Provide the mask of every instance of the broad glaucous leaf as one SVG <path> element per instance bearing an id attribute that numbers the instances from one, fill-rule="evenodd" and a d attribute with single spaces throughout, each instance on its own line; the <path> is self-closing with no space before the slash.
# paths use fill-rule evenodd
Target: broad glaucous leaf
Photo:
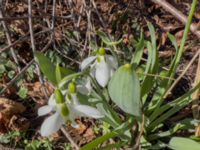
<path id="1" fill-rule="evenodd" d="M 169 143 L 169 147 L 175 150 L 200 150 L 200 143 L 194 141 L 194 140 L 187 138 L 178 137 L 173 137 L 170 141 Z"/>
<path id="2" fill-rule="evenodd" d="M 139 80 L 132 65 L 128 64 L 126 64 L 118 69 L 114 74 L 112 77 L 110 82 L 109 83 L 108 88 L 110 96 L 113 102 L 117 104 L 117 106 L 121 108 L 124 112 L 131 114 L 135 116 L 141 116 L 141 110 L 140 91 L 140 85 Z"/>

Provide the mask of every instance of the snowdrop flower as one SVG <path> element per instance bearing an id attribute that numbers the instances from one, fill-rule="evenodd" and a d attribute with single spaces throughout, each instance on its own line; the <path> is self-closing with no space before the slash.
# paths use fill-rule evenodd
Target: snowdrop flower
<path id="1" fill-rule="evenodd" d="M 48 117 L 43 123 L 41 127 L 41 135 L 44 136 L 48 136 L 58 131 L 61 127 L 64 124 L 68 121 L 70 121 L 72 126 L 76 128 L 80 127 L 76 124 L 75 119 L 79 117 L 90 117 L 98 119 L 98 118 L 102 118 L 105 116 L 100 113 L 96 108 L 86 105 L 81 105 L 79 101 L 76 94 L 76 86 L 73 82 L 69 84 L 68 91 L 61 91 L 57 89 L 55 91 L 51 96 L 49 99 L 48 104 L 38 109 L 38 115 L 40 116 L 45 115 L 51 112 L 54 112 L 54 114 Z"/>
<path id="2" fill-rule="evenodd" d="M 80 104 L 80 103 L 77 96 L 76 91 L 76 86 L 73 82 L 69 84 L 68 90 L 70 94 L 67 97 L 67 102 L 66 102 L 68 106 L 70 114 L 69 112 L 69 120 L 70 120 L 72 124 L 71 124 L 74 128 L 78 128 L 79 126 L 76 124 L 75 119 L 79 117 L 89 117 L 97 119 L 102 118 L 105 116 L 97 109 L 93 107 L 86 105 Z"/>
<path id="3" fill-rule="evenodd" d="M 83 70 L 89 67 L 91 68 L 91 75 L 95 77 L 100 86 L 105 87 L 107 84 L 115 69 L 117 69 L 118 65 L 117 61 L 116 60 L 113 56 L 104 54 L 106 53 L 104 48 L 100 48 L 97 55 L 95 56 L 91 56 L 85 59 L 81 64 L 80 68 Z"/>
<path id="4" fill-rule="evenodd" d="M 66 93 L 64 92 L 61 93 L 60 90 L 55 90 L 54 94 L 51 95 L 48 102 L 48 105 L 43 106 L 38 109 L 38 116 L 42 116 L 47 114 L 51 112 L 55 112 L 53 114 L 46 119 L 43 123 L 41 127 L 41 135 L 43 136 L 47 136 L 52 135 L 50 134 L 57 132 L 61 127 L 63 123 L 64 125 L 65 119 L 65 118 L 68 114 L 65 113 L 69 111 L 68 110 L 67 106 L 65 106 L 64 102 L 64 98 L 62 94 Z"/>

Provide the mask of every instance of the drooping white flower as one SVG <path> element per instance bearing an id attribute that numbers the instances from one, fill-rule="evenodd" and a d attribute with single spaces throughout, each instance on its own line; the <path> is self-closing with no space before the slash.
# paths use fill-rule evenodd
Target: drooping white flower
<path id="1" fill-rule="evenodd" d="M 59 107 L 59 104 L 56 104 L 55 96 L 56 95 L 52 94 L 49 99 L 48 104 L 48 105 L 43 106 L 38 109 L 38 116 L 42 116 L 50 113 L 50 112 L 54 113 L 46 119 L 45 120 L 42 125 L 40 131 L 42 136 L 48 136 L 56 132 L 61 128 L 62 124 L 64 124 L 64 120 L 63 115 L 62 117 L 60 113 L 61 111 L 61 107 Z"/>
<path id="2" fill-rule="evenodd" d="M 56 94 L 56 92 L 50 96 L 48 103 L 48 105 L 46 105 L 38 109 L 38 115 L 40 116 L 45 115 L 51 112 L 54 113 L 46 119 L 43 123 L 41 127 L 41 135 L 44 136 L 48 136 L 58 131 L 61 127 L 66 121 L 71 121 L 71 125 L 76 128 L 79 127 L 74 120 L 79 117 L 89 117 L 96 118 L 96 119 L 104 117 L 100 111 L 93 107 L 86 105 L 81 105 L 79 101 L 76 94 L 76 87 L 73 83 L 69 83 L 68 91 L 61 91 L 61 93 Z M 62 97 L 61 99 L 59 98 Z M 63 100 L 64 97 L 64 102 Z"/>
<path id="3" fill-rule="evenodd" d="M 105 116 L 97 109 L 93 107 L 86 105 L 80 104 L 80 103 L 77 97 L 76 93 L 72 94 L 71 95 L 71 100 L 68 100 L 67 104 L 69 109 L 69 120 L 70 120 L 72 124 L 71 124 L 74 128 L 78 128 L 79 126 L 76 124 L 75 119 L 79 117 L 89 117 L 97 119 L 102 118 Z"/>
<path id="4" fill-rule="evenodd" d="M 70 83 L 68 87 L 68 90 L 70 95 L 67 96 L 67 98 L 66 102 L 69 109 L 69 118 L 72 123 L 72 126 L 76 128 L 78 127 L 78 126 L 75 121 L 76 118 L 81 117 L 89 117 L 97 119 L 102 118 L 105 116 L 97 109 L 93 107 L 86 105 L 81 104 L 78 99 L 76 92 L 76 85 L 74 83 Z"/>
<path id="5" fill-rule="evenodd" d="M 82 71 L 83 70 L 89 67 L 91 68 L 91 75 L 96 78 L 97 82 L 103 87 L 105 87 L 107 84 L 115 69 L 117 69 L 118 65 L 117 61 L 116 60 L 113 56 L 105 54 L 105 50 L 104 48 L 100 48 L 98 53 L 99 54 L 95 56 L 91 56 L 83 60 L 80 67 Z"/>

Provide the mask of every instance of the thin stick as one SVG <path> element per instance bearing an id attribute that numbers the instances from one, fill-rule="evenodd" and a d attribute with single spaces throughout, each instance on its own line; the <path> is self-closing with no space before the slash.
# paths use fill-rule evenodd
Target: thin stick
<path id="1" fill-rule="evenodd" d="M 23 17 L 6 17 L 0 18 L 0 21 L 6 21 L 21 20 L 26 20 L 30 17 L 26 16 L 21 16 Z M 32 19 L 36 19 L 47 18 L 51 18 L 52 16 L 53 15 L 44 14 L 41 16 L 32 16 Z M 73 16 L 70 15 L 66 15 L 68 16 L 55 16 L 56 19 L 69 19 Z"/>
<path id="2" fill-rule="evenodd" d="M 18 73 L 8 84 L 6 84 L 5 88 L 4 88 L 0 91 L 0 95 L 4 93 L 11 85 L 13 85 L 20 76 L 25 73 L 25 71 L 36 61 L 33 59 Z M 52 41 L 50 40 L 45 47 L 41 50 L 42 52 L 46 51 L 46 48 L 47 50 L 50 45 Z"/>
<path id="3" fill-rule="evenodd" d="M 161 6 L 167 11 L 170 13 L 180 21 L 184 24 L 188 23 L 187 22 L 187 16 L 185 16 L 182 12 L 178 10 L 173 6 L 165 0 L 150 0 L 153 2 L 160 5 Z M 196 36 L 200 38 L 200 31 L 198 31 L 197 26 L 194 25 L 196 24 L 191 24 L 190 27 L 191 32 L 196 35 Z"/>
<path id="4" fill-rule="evenodd" d="M 92 0 L 92 4 L 96 12 L 97 15 L 102 25 L 105 28 L 107 27 L 106 23 L 104 22 L 103 17 L 100 14 L 97 8 L 96 4 L 94 0 Z M 110 35 L 109 36 L 110 36 Z M 111 38 L 111 37 L 110 37 Z"/>
<path id="5" fill-rule="evenodd" d="M 82 16 L 83 15 L 79 15 L 78 20 L 76 26 L 78 28 L 79 28 Z M 84 13 L 83 12 L 83 9 L 84 5 L 82 3 L 80 10 L 80 14 Z"/>
<path id="6" fill-rule="evenodd" d="M 26 70 L 34 63 L 34 59 L 32 59 L 18 74 L 7 84 L 5 85 L 7 86 L 0 91 L 0 95 L 4 93 L 11 85 L 13 85 L 20 76 L 25 73 Z"/>
<path id="7" fill-rule="evenodd" d="M 147 76 L 157 77 L 162 79 L 169 80 L 176 80 L 173 78 L 167 77 L 155 74 L 151 74 L 147 73 L 148 74 L 144 73 L 136 72 L 137 74 Z"/>
<path id="8" fill-rule="evenodd" d="M 63 53 L 55 46 L 54 48 L 58 54 L 67 59 L 79 65 L 82 64 L 80 62 L 70 57 L 69 57 Z"/>
<path id="9" fill-rule="evenodd" d="M 8 27 L 7 26 L 5 21 L 2 21 L 2 24 L 5 31 L 6 36 L 8 43 L 9 46 L 12 45 L 11 39 Z M 13 58 L 15 63 L 17 64 L 17 68 L 19 72 L 20 70 L 20 68 L 18 60 L 16 55 L 12 46 L 10 48 L 11 54 Z M 0 18 L 3 18 L 3 11 L 1 7 L 0 10 Z M 0 5 L 2 5 L 2 1 L 0 1 Z"/>
<path id="10" fill-rule="evenodd" d="M 136 139 L 136 143 L 133 148 L 135 150 L 141 149 L 140 146 L 140 144 L 141 138 L 144 132 L 145 126 L 144 128 L 145 124 L 145 116 L 146 115 L 142 114 L 142 121 L 140 130 L 139 134 Z"/>
<path id="11" fill-rule="evenodd" d="M 172 73 L 170 77 L 173 77 L 175 73 L 181 59 L 182 55 L 184 51 L 185 42 L 187 39 L 187 38 L 189 31 L 193 16 L 196 9 L 197 2 L 198 2 L 197 0 L 193 0 L 193 2 L 189 13 L 188 20 L 186 24 L 182 40 L 181 41 L 180 47 L 178 51 L 177 57 L 174 63 L 175 63 L 175 64 L 171 71 L 172 71 Z M 180 75 L 179 77 L 171 86 L 167 91 L 164 96 L 165 99 L 167 96 L 175 86 L 182 77 Z M 195 59 L 194 60 L 194 56 L 193 58 L 189 64 L 190 65 L 192 64 Z M 184 75 L 186 71 L 189 68 L 185 69 L 181 75 Z M 195 54 L 196 58 L 198 55 L 196 56 Z"/>
<path id="12" fill-rule="evenodd" d="M 194 119 L 198 120 L 200 119 L 199 106 L 199 95 L 200 89 L 196 90 L 192 95 L 192 110 Z M 199 53 L 198 65 L 197 67 L 195 80 L 193 86 L 194 88 L 198 83 L 199 85 L 200 79 L 200 55 Z M 196 127 L 195 130 L 195 136 L 198 137 L 200 136 L 200 123 L 198 123 L 194 126 Z"/>
<path id="13" fill-rule="evenodd" d="M 74 141 L 65 129 L 64 127 L 61 127 L 61 130 L 62 132 L 69 141 L 73 147 L 77 150 L 81 149 L 79 147 Z"/>
<path id="14" fill-rule="evenodd" d="M 200 50 L 198 50 L 198 52 L 194 55 L 192 59 L 186 67 L 181 74 L 173 83 L 164 96 L 165 99 L 172 90 L 173 90 L 176 85 L 185 74 L 187 71 L 191 66 L 199 55 L 200 54 Z"/>
<path id="15" fill-rule="evenodd" d="M 20 38 L 14 42 L 13 41 L 12 45 L 4 47 L 3 49 L 0 49 L 0 52 L 3 52 L 9 49 L 10 47 L 15 45 L 19 43 L 20 42 L 22 42 L 26 40 L 29 40 L 29 36 L 31 35 L 27 34 L 26 35 Z M 51 29 L 46 29 L 46 30 L 38 32 L 33 35 L 35 37 L 43 33 L 50 32 L 53 30 Z M 61 25 L 57 27 L 54 28 L 58 28 L 66 25 L 67 24 L 62 24 L 64 25 Z M 78 42 L 77 44 L 79 44 Z"/>
<path id="16" fill-rule="evenodd" d="M 28 34 L 20 38 L 14 42 L 10 45 L 7 46 L 2 49 L 0 49 L 0 53 L 5 51 L 12 47 L 20 42 L 22 42 L 28 40 L 28 39 L 30 35 Z M 36 36 L 37 36 L 41 34 L 46 32 L 50 32 L 52 30 L 50 29 L 42 31 L 41 31 L 33 35 Z"/>
<path id="17" fill-rule="evenodd" d="M 52 31 L 51 38 L 52 36 L 53 44 L 54 48 L 55 46 L 55 20 L 56 6 L 56 0 L 53 0 L 53 4 L 52 8 L 53 6 L 52 11 L 52 28 L 51 26 Z"/>
<path id="18" fill-rule="evenodd" d="M 28 0 L 28 6 L 29 20 L 28 18 L 29 28 L 31 41 L 31 45 L 33 53 L 36 51 L 34 38 L 33 33 L 32 17 L 32 0 Z"/>

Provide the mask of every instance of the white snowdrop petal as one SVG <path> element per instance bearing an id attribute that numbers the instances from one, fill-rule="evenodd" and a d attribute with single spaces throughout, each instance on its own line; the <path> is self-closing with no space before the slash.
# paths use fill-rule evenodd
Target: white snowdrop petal
<path id="1" fill-rule="evenodd" d="M 85 116 L 95 118 L 103 118 L 104 116 L 99 110 L 93 107 L 86 105 L 77 105 L 73 108 L 79 113 L 80 116 Z"/>
<path id="2" fill-rule="evenodd" d="M 90 76 L 95 77 L 96 65 L 96 61 L 95 63 L 91 65 L 90 70 Z"/>
<path id="3" fill-rule="evenodd" d="M 95 60 L 96 56 L 91 56 L 83 60 L 80 66 L 80 69 L 83 70 L 85 69 Z"/>
<path id="4" fill-rule="evenodd" d="M 97 63 L 96 68 L 95 77 L 98 83 L 103 87 L 105 87 L 107 84 L 110 78 L 110 67 L 106 62 L 102 60 L 100 63 Z"/>
<path id="5" fill-rule="evenodd" d="M 77 91 L 81 93 L 81 94 L 88 95 L 89 94 L 89 90 L 85 87 L 87 86 L 79 85 L 77 87 Z"/>
<path id="6" fill-rule="evenodd" d="M 88 95 L 91 93 L 92 89 L 91 82 L 89 78 L 86 78 L 85 81 L 84 85 L 77 85 L 77 91 L 81 93 L 81 94 Z"/>
<path id="7" fill-rule="evenodd" d="M 53 107 L 48 105 L 47 105 L 40 107 L 38 110 L 38 116 L 42 116 L 47 114 L 51 112 L 53 109 Z"/>
<path id="8" fill-rule="evenodd" d="M 78 113 L 74 108 L 75 105 L 71 104 L 73 105 L 68 105 L 69 111 L 70 109 L 69 117 L 71 121 L 74 120 L 79 117 L 79 114 Z"/>
<path id="9" fill-rule="evenodd" d="M 78 99 L 76 94 L 71 94 L 72 100 L 72 105 L 79 105 L 80 103 Z"/>
<path id="10" fill-rule="evenodd" d="M 58 131 L 61 127 L 63 123 L 63 121 L 59 113 L 56 112 L 56 113 L 46 119 L 43 123 L 41 127 L 41 135 L 44 136 L 48 136 Z"/>
<path id="11" fill-rule="evenodd" d="M 111 78 L 114 73 L 115 72 L 114 69 L 110 69 L 110 76 Z"/>
<path id="12" fill-rule="evenodd" d="M 86 81 L 85 87 L 88 89 L 89 93 L 90 94 L 92 90 L 92 87 L 91 82 L 89 78 L 87 78 L 87 83 Z"/>
<path id="13" fill-rule="evenodd" d="M 110 55 L 106 55 L 106 61 L 112 68 L 117 69 L 118 65 L 118 63 L 116 59 L 112 56 Z"/>
<path id="14" fill-rule="evenodd" d="M 56 106 L 56 102 L 55 99 L 54 94 L 52 94 L 49 99 L 48 101 L 48 105 L 52 106 Z"/>

